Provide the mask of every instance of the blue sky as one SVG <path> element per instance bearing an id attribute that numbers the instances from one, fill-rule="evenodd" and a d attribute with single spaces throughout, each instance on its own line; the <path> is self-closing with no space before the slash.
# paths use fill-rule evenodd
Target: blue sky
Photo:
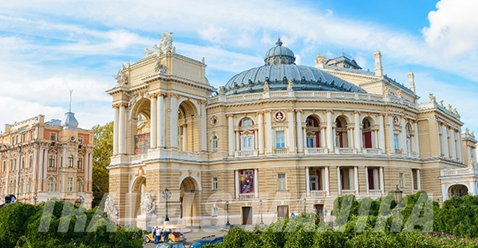
<path id="1" fill-rule="evenodd" d="M 478 130 L 478 117 L 473 112 L 478 103 L 478 69 L 478 18 L 474 12 L 478 7 L 478 0 L 364 1 L 243 1 L 183 1 L 80 1 L 46 1 L 34 4 L 29 1 L 13 1 L 1 4 L 0 15 L 0 125 L 16 122 L 41 113 L 50 118 L 62 118 L 68 107 L 68 89 L 74 89 L 74 110 L 82 127 L 89 128 L 93 125 L 106 123 L 112 119 L 111 98 L 104 92 L 115 85 L 113 77 L 122 63 L 137 61 L 144 56 L 144 48 L 149 48 L 158 43 L 163 32 L 172 31 L 177 52 L 196 59 L 206 58 L 208 79 L 213 86 L 223 85 L 235 74 L 263 63 L 263 54 L 273 45 L 278 36 L 295 52 L 299 64 L 312 65 L 315 57 L 320 54 L 330 58 L 345 53 L 355 58 L 363 68 L 373 69 L 373 51 L 382 50 L 385 74 L 405 83 L 407 72 L 415 72 L 418 93 L 425 102 L 429 92 L 458 108 L 466 127 Z"/>

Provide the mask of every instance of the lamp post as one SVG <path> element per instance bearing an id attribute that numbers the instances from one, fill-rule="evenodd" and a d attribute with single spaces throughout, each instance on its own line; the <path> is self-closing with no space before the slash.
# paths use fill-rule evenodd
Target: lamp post
<path id="1" fill-rule="evenodd" d="M 262 210 L 263 202 L 261 198 L 259 202 L 260 204 L 260 225 L 264 225 L 263 219 L 263 215 Z"/>
<path id="2" fill-rule="evenodd" d="M 229 227 L 230 226 L 229 217 L 229 212 L 228 214 L 229 210 L 229 202 L 227 199 L 225 203 L 226 205 L 226 227 Z"/>
<path id="3" fill-rule="evenodd" d="M 399 215 L 400 213 L 400 207 L 403 195 L 403 191 L 397 186 L 399 185 L 396 185 L 396 188 L 394 192 L 394 196 L 395 200 L 397 203 L 397 208 Z"/>
<path id="4" fill-rule="evenodd" d="M 306 213 L 306 198 L 303 199 L 304 203 L 304 211 L 302 212 Z"/>
<path id="5" fill-rule="evenodd" d="M 165 222 L 169 222 L 168 209 L 168 200 L 169 200 L 171 196 L 171 192 L 166 187 L 166 189 L 162 191 L 162 198 L 165 199 L 166 203 L 166 209 Z"/>

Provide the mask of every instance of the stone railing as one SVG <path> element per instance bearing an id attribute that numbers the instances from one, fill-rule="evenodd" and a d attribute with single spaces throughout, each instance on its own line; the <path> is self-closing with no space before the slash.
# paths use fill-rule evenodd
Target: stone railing
<path id="1" fill-rule="evenodd" d="M 377 148 L 363 148 L 362 150 L 364 154 L 379 154 L 381 153 L 381 149 Z"/>
<path id="2" fill-rule="evenodd" d="M 310 196 L 315 198 L 316 197 L 326 197 L 327 193 L 325 190 L 311 190 L 310 192 Z"/>
<path id="3" fill-rule="evenodd" d="M 336 152 L 339 154 L 352 154 L 356 151 L 355 150 L 354 148 L 346 148 L 336 147 Z"/>
<path id="4" fill-rule="evenodd" d="M 305 148 L 304 153 L 307 154 L 326 154 L 327 152 L 327 148 Z"/>
<path id="5" fill-rule="evenodd" d="M 288 152 L 287 148 L 276 148 L 275 150 L 274 148 L 274 153 L 277 154 L 284 154 L 288 153 Z"/>
<path id="6" fill-rule="evenodd" d="M 412 107 L 416 107 L 414 103 L 405 102 L 401 99 L 396 97 L 390 97 L 392 96 L 385 97 L 381 95 L 374 94 L 342 92 L 326 91 L 271 91 L 269 92 L 264 92 L 244 94 L 226 96 L 224 95 L 219 95 L 208 99 L 208 103 L 212 104 L 220 102 L 247 102 L 259 100 L 263 99 L 278 98 L 298 98 L 302 99 L 306 98 L 323 99 L 341 99 L 348 100 L 365 101 L 388 102 L 403 104 Z"/>
<path id="7" fill-rule="evenodd" d="M 353 189 L 349 189 L 345 190 L 341 190 L 341 194 L 344 195 L 349 195 L 354 194 L 357 192 Z"/>
<path id="8" fill-rule="evenodd" d="M 236 151 L 236 157 L 245 157 L 258 156 L 258 150 L 244 150 L 240 151 Z"/>
<path id="9" fill-rule="evenodd" d="M 446 176 L 471 175 L 478 175 L 478 168 L 470 167 L 466 167 L 468 168 L 447 169 L 442 169 L 441 172 L 441 176 Z"/>

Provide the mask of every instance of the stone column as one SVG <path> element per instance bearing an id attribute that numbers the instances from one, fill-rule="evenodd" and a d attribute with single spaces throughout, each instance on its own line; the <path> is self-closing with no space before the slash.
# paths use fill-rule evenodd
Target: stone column
<path id="1" fill-rule="evenodd" d="M 417 187 L 418 191 L 421 191 L 421 175 L 420 170 L 417 169 Z"/>
<path id="2" fill-rule="evenodd" d="M 455 136 L 455 132 L 453 128 L 452 127 L 449 129 L 450 145 L 450 156 L 449 156 L 451 160 L 456 160 L 456 147 Z"/>
<path id="3" fill-rule="evenodd" d="M 338 195 L 340 196 L 342 191 L 341 178 L 340 167 L 337 166 L 336 168 L 337 174 L 338 191 Z"/>
<path id="4" fill-rule="evenodd" d="M 329 153 L 332 153 L 334 150 L 334 138 L 333 129 L 332 122 L 333 124 L 332 117 L 332 112 L 328 111 L 326 115 L 327 119 L 327 128 L 326 126 L 327 132 L 327 138 L 326 136 L 327 142 L 327 148 Z"/>
<path id="5" fill-rule="evenodd" d="M 177 108 L 178 110 L 177 101 L 178 100 L 176 95 L 170 95 L 170 147 L 173 148 L 178 148 L 178 115 Z"/>
<path id="6" fill-rule="evenodd" d="M 366 194 L 368 195 L 370 190 L 369 187 L 369 182 L 368 169 L 367 167 L 363 168 L 366 170 L 364 170 L 365 174 L 364 172 L 365 176 Z"/>
<path id="7" fill-rule="evenodd" d="M 402 154 L 407 155 L 408 155 L 407 135 L 406 125 L 406 121 L 405 117 L 402 117 L 401 120 L 401 142 Z"/>
<path id="8" fill-rule="evenodd" d="M 418 127 L 417 122 L 414 122 L 412 127 L 414 131 L 413 144 L 413 150 L 417 155 L 418 158 L 420 156 L 419 147 L 419 140 Z"/>
<path id="9" fill-rule="evenodd" d="M 354 115 L 354 132 L 355 136 L 354 137 L 355 145 L 355 149 L 356 149 L 358 153 L 362 151 L 362 138 L 360 117 L 360 113 L 359 112 L 355 112 Z"/>
<path id="10" fill-rule="evenodd" d="M 207 130 L 207 120 L 206 101 L 200 101 L 200 107 L 201 111 L 200 122 L 201 122 L 200 129 L 201 129 L 200 134 L 200 150 L 203 151 L 207 151 L 207 142 L 208 138 L 207 137 L 208 133 Z"/>
<path id="11" fill-rule="evenodd" d="M 119 131 L 118 140 L 119 138 L 118 144 L 119 148 L 118 149 L 119 154 L 125 154 L 125 124 L 126 126 L 125 104 L 121 104 L 119 108 L 119 123 L 118 127 Z"/>
<path id="12" fill-rule="evenodd" d="M 240 143 L 240 133 L 241 132 L 237 131 L 235 133 L 235 151 L 239 151 L 241 150 Z"/>
<path id="13" fill-rule="evenodd" d="M 44 188 L 44 186 L 47 180 L 47 172 L 49 157 L 49 153 L 48 148 L 45 148 L 44 160 L 44 164 L 42 170 L 43 168 L 42 188 L 43 191 L 47 191 Z"/>
<path id="14" fill-rule="evenodd" d="M 263 114 L 264 113 L 260 112 L 258 114 L 258 144 L 259 154 L 264 154 L 264 125 Z"/>
<path id="15" fill-rule="evenodd" d="M 302 153 L 304 148 L 304 141 L 302 123 L 302 113 L 301 111 L 297 111 L 296 114 L 296 119 L 297 137 L 297 151 L 300 153 Z"/>
<path id="16" fill-rule="evenodd" d="M 164 140 L 165 134 L 165 123 L 164 104 L 164 96 L 163 94 L 159 94 L 157 98 L 157 112 L 158 110 L 157 119 L 157 146 L 160 147 L 164 147 L 165 145 L 165 138 Z"/>
<path id="17" fill-rule="evenodd" d="M 355 166 L 354 169 L 354 186 L 355 194 L 357 194 L 358 196 L 359 192 L 359 184 L 358 171 L 358 167 Z"/>
<path id="18" fill-rule="evenodd" d="M 187 124 L 185 124 L 181 126 L 182 130 L 182 147 L 181 147 L 183 152 L 186 152 L 187 150 Z"/>
<path id="19" fill-rule="evenodd" d="M 394 146 L 394 128 L 393 117 L 392 115 L 388 115 L 387 119 L 388 121 L 388 133 L 390 141 L 389 144 L 389 152 L 391 153 L 395 153 Z"/>
<path id="20" fill-rule="evenodd" d="M 41 144 L 40 143 L 38 150 L 39 148 L 39 157 L 38 161 L 35 162 L 38 163 L 38 175 L 36 185 L 36 192 L 42 191 L 42 185 L 44 166 L 44 150 Z M 8 175 L 7 173 L 7 177 L 8 179 Z M 9 171 L 8 169 L 7 171 Z M 8 186 L 8 183 L 7 184 Z"/>
<path id="21" fill-rule="evenodd" d="M 442 125 L 442 149 L 444 156 L 445 159 L 447 159 L 449 158 L 449 154 L 448 137 L 448 130 L 446 126 Z"/>
<path id="22" fill-rule="evenodd" d="M 236 199 L 239 199 L 240 193 L 240 184 L 239 171 L 237 170 L 233 171 L 235 172 L 235 195 Z"/>
<path id="23" fill-rule="evenodd" d="M 157 123 L 158 119 L 157 114 L 157 99 L 156 95 L 151 95 L 150 100 L 150 107 L 151 111 L 150 116 L 151 123 L 150 130 L 150 148 L 156 148 L 157 146 Z"/>
<path id="24" fill-rule="evenodd" d="M 119 106 L 115 105 L 114 108 L 114 121 L 113 126 L 114 124 L 113 137 L 113 155 L 117 155 L 119 151 L 118 152 L 119 144 L 118 146 L 119 137 L 118 139 L 119 131 Z"/>
<path id="25" fill-rule="evenodd" d="M 229 156 L 234 156 L 235 148 L 234 131 L 233 120 L 233 116 L 231 115 L 227 115 L 228 123 L 228 146 Z"/>
<path id="26" fill-rule="evenodd" d="M 320 127 L 319 137 L 320 135 L 320 146 L 317 147 L 325 148 L 326 146 L 326 126 L 322 125 Z"/>
<path id="27" fill-rule="evenodd" d="M 258 181 L 258 169 L 254 169 L 254 192 L 255 198 L 259 198 L 259 189 L 258 184 L 259 186 Z"/>
<path id="28" fill-rule="evenodd" d="M 380 167 L 379 171 L 380 181 L 380 189 L 383 196 L 384 193 L 384 172 L 383 167 Z"/>
<path id="29" fill-rule="evenodd" d="M 38 160 L 37 162 L 39 150 L 39 146 L 38 144 L 34 144 L 33 147 L 33 161 L 32 181 L 32 192 L 37 192 L 37 187 L 38 173 L 37 168 L 38 170 Z M 29 162 L 30 164 L 30 161 Z"/>
<path id="30" fill-rule="evenodd" d="M 459 127 L 458 132 L 458 138 L 457 151 L 458 161 L 463 162 L 462 146 L 462 142 L 461 131 Z"/>
<path id="31" fill-rule="evenodd" d="M 385 153 L 385 138 L 384 121 L 384 117 L 385 116 L 381 115 L 379 117 L 379 122 L 378 139 L 378 148 L 381 149 L 382 152 Z"/>
<path id="32" fill-rule="evenodd" d="M 268 154 L 272 153 L 273 146 L 272 143 L 272 120 L 271 113 L 272 112 L 269 111 L 265 112 L 265 138 L 266 150 L 266 154 Z"/>
<path id="33" fill-rule="evenodd" d="M 415 187 L 414 183 L 414 180 L 413 169 L 410 169 L 411 177 L 411 189 L 413 195 Z"/>
<path id="34" fill-rule="evenodd" d="M 329 196 L 330 192 L 329 173 L 329 167 L 325 167 L 325 186 L 326 196 Z"/>
<path id="35" fill-rule="evenodd" d="M 291 110 L 287 113 L 288 123 L 288 144 L 289 152 L 294 153 L 295 153 L 296 149 L 295 142 L 296 141 L 295 136 L 296 130 L 294 127 L 294 114 L 293 110 Z"/>
<path id="36" fill-rule="evenodd" d="M 310 196 L 310 180 L 309 171 L 309 167 L 305 167 L 306 188 L 306 195 L 309 196 Z"/>

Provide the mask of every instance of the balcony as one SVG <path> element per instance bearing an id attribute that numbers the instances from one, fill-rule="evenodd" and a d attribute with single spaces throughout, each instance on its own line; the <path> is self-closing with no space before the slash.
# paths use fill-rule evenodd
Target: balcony
<path id="1" fill-rule="evenodd" d="M 373 197 L 381 197 L 382 195 L 382 191 L 380 190 L 369 190 L 368 192 L 368 196 Z"/>
<path id="2" fill-rule="evenodd" d="M 327 148 L 306 148 L 304 151 L 305 154 L 327 154 Z"/>
<path id="3" fill-rule="evenodd" d="M 357 192 L 353 189 L 345 189 L 341 191 L 341 195 L 353 195 Z"/>

